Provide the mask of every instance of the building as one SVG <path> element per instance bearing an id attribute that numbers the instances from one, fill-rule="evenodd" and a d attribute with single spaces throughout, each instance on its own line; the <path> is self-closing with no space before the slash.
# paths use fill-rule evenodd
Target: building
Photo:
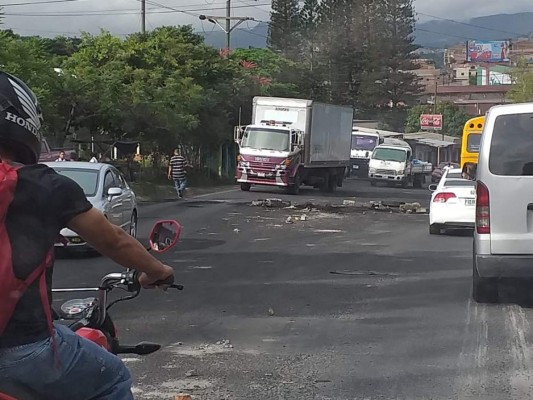
<path id="1" fill-rule="evenodd" d="M 413 149 L 413 158 L 432 163 L 435 167 L 441 162 L 458 162 L 460 156 L 461 142 L 461 138 L 445 135 L 439 133 L 425 132 L 419 132 L 415 133 L 403 134 L 403 138 Z"/>
<path id="2" fill-rule="evenodd" d="M 475 86 L 471 85 L 467 86 L 459 85 L 439 85 L 436 89 L 436 102 L 449 102 L 457 105 L 463 109 L 466 113 L 473 115 L 483 115 L 491 107 L 495 105 L 510 103 L 506 96 L 513 85 L 491 85 Z M 435 100 L 435 93 L 426 93 L 421 99 L 421 103 L 434 104 Z"/>

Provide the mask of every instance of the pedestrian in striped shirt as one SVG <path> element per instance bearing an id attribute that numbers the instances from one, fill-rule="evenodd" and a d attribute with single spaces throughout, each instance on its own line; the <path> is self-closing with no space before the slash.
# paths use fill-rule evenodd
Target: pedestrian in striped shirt
<path id="1" fill-rule="evenodd" d="M 179 199 L 183 198 L 187 183 L 187 178 L 186 180 L 187 173 L 186 169 L 188 166 L 186 159 L 181 154 L 180 149 L 175 149 L 174 154 L 171 158 L 169 163 L 168 174 L 168 180 L 172 179 Z"/>

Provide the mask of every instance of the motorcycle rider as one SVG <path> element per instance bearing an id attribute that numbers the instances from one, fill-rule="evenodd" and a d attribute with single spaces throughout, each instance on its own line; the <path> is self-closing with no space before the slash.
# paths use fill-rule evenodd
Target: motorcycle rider
<path id="1" fill-rule="evenodd" d="M 0 224 L 4 224 L 11 252 L 11 260 L 6 260 L 5 250 L 0 252 L 0 264 L 10 262 L 17 279 L 24 279 L 47 260 L 46 255 L 53 254 L 53 247 L 62 228 L 67 227 L 75 231 L 99 252 L 125 267 L 130 267 L 142 272 L 139 279 L 144 288 L 153 288 L 157 282 L 173 276 L 173 270 L 150 255 L 140 243 L 120 228 L 109 223 L 105 216 L 88 202 L 82 190 L 75 182 L 44 165 L 37 165 L 41 148 L 40 130 L 42 119 L 39 104 L 32 91 L 18 78 L 0 71 L 0 163 L 9 168 L 17 165 L 17 183 L 4 221 L 0 220 Z M 0 337 L 0 393 L 9 386 L 28 389 L 43 398 L 80 400 L 89 399 L 125 400 L 133 398 L 131 391 L 132 380 L 128 370 L 119 358 L 61 325 L 52 325 L 49 308 L 43 306 L 38 278 L 21 294 L 15 309 Z M 42 271 L 45 276 L 44 304 L 49 306 L 51 301 L 52 267 Z M 53 256 L 48 263 L 53 264 Z"/>

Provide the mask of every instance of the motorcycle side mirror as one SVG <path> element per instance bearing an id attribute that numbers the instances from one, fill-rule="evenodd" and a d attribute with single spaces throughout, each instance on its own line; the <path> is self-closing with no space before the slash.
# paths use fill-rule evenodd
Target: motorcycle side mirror
<path id="1" fill-rule="evenodd" d="M 179 239 L 181 232 L 181 225 L 177 221 L 173 220 L 167 220 L 163 221 L 160 221 L 155 224 L 149 237 L 150 249 L 158 253 L 162 253 L 168 250 L 176 244 Z"/>

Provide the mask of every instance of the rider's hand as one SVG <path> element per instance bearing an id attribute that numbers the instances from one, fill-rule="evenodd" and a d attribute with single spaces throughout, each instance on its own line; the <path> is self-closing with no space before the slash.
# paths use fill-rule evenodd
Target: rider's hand
<path id="1" fill-rule="evenodd" d="M 162 265 L 161 270 L 156 273 L 147 274 L 143 272 L 139 277 L 139 282 L 143 288 L 148 289 L 152 289 L 156 287 L 163 290 L 167 290 L 170 285 L 156 285 L 156 282 L 163 281 L 168 278 L 174 275 L 174 269 L 166 265 Z"/>

